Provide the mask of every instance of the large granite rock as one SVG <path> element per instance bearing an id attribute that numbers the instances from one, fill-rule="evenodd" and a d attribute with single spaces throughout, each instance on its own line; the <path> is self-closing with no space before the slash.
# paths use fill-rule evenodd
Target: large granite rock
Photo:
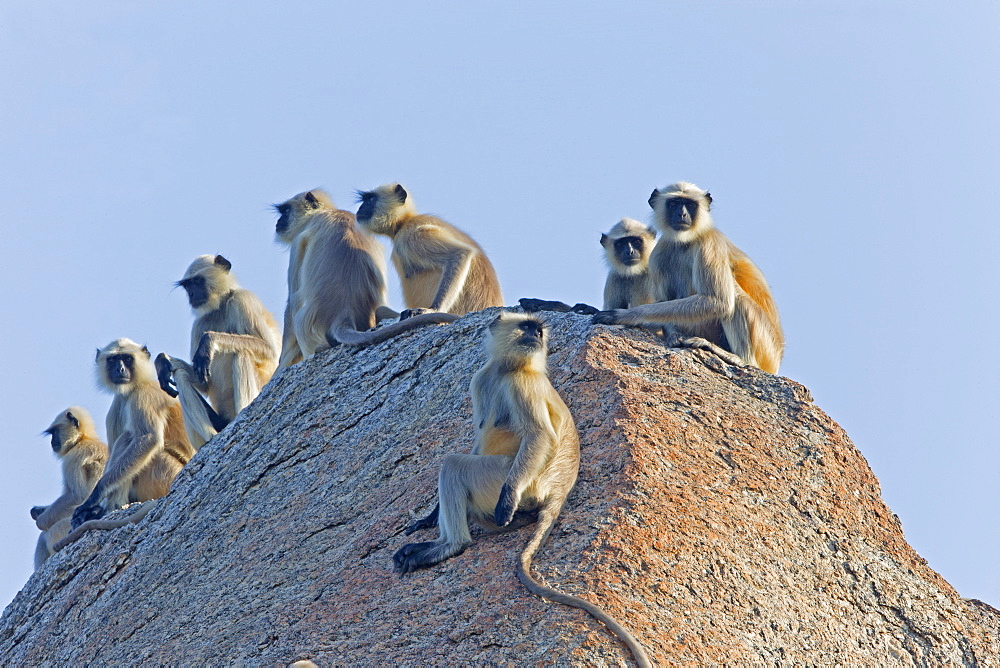
<path id="1" fill-rule="evenodd" d="M 280 665 L 307 657 L 322 665 L 530 664 L 621 665 L 629 660 L 625 649 L 603 626 L 581 611 L 531 597 L 515 578 L 515 563 L 531 529 L 500 535 L 479 534 L 467 552 L 436 567 L 401 578 L 391 570 L 391 554 L 406 541 L 402 528 L 434 505 L 438 466 L 444 454 L 471 448 L 469 379 L 483 361 L 482 338 L 495 309 L 444 326 L 429 328 L 368 349 L 335 348 L 278 375 L 252 406 L 189 463 L 168 495 L 140 524 L 110 532 L 94 532 L 45 563 L 0 618 L 0 662 L 4 665 Z M 579 480 L 537 565 L 537 573 L 552 586 L 597 602 L 631 629 L 658 664 L 995 665 L 1000 654 L 1000 613 L 981 602 L 963 600 L 906 542 L 897 519 L 880 498 L 878 480 L 843 430 L 813 404 L 804 386 L 754 369 L 734 368 L 703 351 L 667 350 L 642 330 L 592 326 L 586 316 L 546 314 L 552 326 L 551 377 L 575 416 L 581 434 L 582 460 Z"/>

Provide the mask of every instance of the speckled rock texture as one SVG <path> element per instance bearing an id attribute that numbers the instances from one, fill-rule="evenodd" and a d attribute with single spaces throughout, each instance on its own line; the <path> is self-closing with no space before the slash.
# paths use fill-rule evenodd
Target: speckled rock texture
<path id="1" fill-rule="evenodd" d="M 327 665 L 630 665 L 622 644 L 586 613 L 530 596 L 515 577 L 515 562 L 532 529 L 495 536 L 479 532 L 469 550 L 441 565 L 402 578 L 392 572 L 391 554 L 407 541 L 402 529 L 435 504 L 437 472 L 443 455 L 472 447 L 468 382 L 484 358 L 482 339 L 495 308 L 446 326 L 428 328 L 368 349 L 336 348 L 278 374 L 252 406 L 190 461 L 169 494 L 139 525 L 89 535 L 49 560 L 29 581 L 0 618 L 0 665 L 283 665 L 305 657 Z M 842 429 L 815 405 L 802 385 L 753 369 L 731 367 L 707 352 L 666 349 L 643 330 L 598 326 L 575 314 L 545 314 L 551 326 L 550 376 L 574 415 L 581 435 L 581 476 L 535 566 L 546 583 L 600 604 L 633 631 L 659 665 L 998 665 L 1000 613 L 981 602 L 963 600 L 907 543 L 897 519 L 882 501 L 877 479 Z"/>

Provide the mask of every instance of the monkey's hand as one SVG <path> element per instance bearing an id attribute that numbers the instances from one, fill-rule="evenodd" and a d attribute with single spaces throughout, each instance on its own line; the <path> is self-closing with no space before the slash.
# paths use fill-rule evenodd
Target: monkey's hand
<path id="1" fill-rule="evenodd" d="M 407 319 L 414 316 L 420 315 L 426 313 L 432 313 L 437 312 L 433 309 L 427 308 L 415 308 L 411 309 L 406 309 L 400 313 L 400 321 Z"/>
<path id="2" fill-rule="evenodd" d="M 600 311 L 593 315 L 592 320 L 593 324 L 603 324 L 612 325 L 621 323 L 621 316 L 627 309 L 612 309 L 614 310 Z"/>
<path id="3" fill-rule="evenodd" d="M 572 307 L 571 311 L 578 314 L 585 315 L 593 315 L 598 313 L 600 311 L 597 308 L 584 303 L 577 303 Z"/>
<path id="4" fill-rule="evenodd" d="M 509 524 L 512 520 L 519 504 L 515 490 L 506 482 L 501 489 L 500 496 L 494 511 L 494 521 L 498 527 L 503 527 Z"/>
<path id="5" fill-rule="evenodd" d="M 176 388 L 176 384 L 173 378 L 172 371 L 172 367 L 168 356 L 164 353 L 159 353 L 154 361 L 154 364 L 161 389 L 171 397 L 176 398 L 179 394 Z"/>
<path id="6" fill-rule="evenodd" d="M 85 522 L 94 519 L 100 519 L 105 513 L 99 502 L 88 499 L 89 500 L 77 507 L 72 516 L 71 523 L 71 528 L 75 529 Z"/>
<path id="7" fill-rule="evenodd" d="M 212 338 L 210 333 L 206 332 L 201 339 L 197 350 L 192 361 L 193 372 L 197 381 L 205 386 L 209 383 L 209 372 L 213 356 L 215 351 Z"/>
<path id="8" fill-rule="evenodd" d="M 30 515 L 32 520 L 37 520 L 40 515 L 47 509 L 47 506 L 35 506 L 30 509 Z"/>

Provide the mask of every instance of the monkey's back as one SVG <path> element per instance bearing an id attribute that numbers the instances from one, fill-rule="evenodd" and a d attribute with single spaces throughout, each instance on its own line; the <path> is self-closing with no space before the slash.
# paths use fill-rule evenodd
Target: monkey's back
<path id="1" fill-rule="evenodd" d="M 385 271 L 381 245 L 370 235 L 357 226 L 354 215 L 347 211 L 337 210 L 324 215 L 324 220 L 310 231 L 311 239 L 301 266 L 301 285 L 306 303 L 313 305 L 315 310 L 311 315 L 315 327 L 325 334 L 335 318 L 347 317 L 351 326 L 361 332 L 375 326 L 375 309 L 386 301 Z"/>
<path id="2" fill-rule="evenodd" d="M 444 267 L 444 261 L 456 246 L 463 246 L 473 250 L 469 270 L 462 290 L 449 312 L 458 315 L 494 306 L 503 306 L 503 297 L 495 269 L 479 244 L 467 234 L 453 225 L 433 215 L 423 214 L 409 217 L 393 238 L 392 261 L 401 278 L 404 300 L 408 308 L 428 308 L 432 305 L 440 283 Z"/>

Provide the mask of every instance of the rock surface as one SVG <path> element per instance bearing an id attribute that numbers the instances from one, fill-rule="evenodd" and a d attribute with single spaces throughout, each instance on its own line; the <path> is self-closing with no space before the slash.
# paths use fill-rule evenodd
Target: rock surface
<path id="1" fill-rule="evenodd" d="M 190 461 L 167 497 L 137 526 L 91 534 L 52 558 L 34 575 L 0 618 L 0 664 L 11 665 L 284 664 L 306 657 L 324 665 L 532 664 L 621 665 L 630 662 L 622 645 L 586 613 L 529 596 L 513 572 L 531 528 L 499 536 L 479 533 L 468 551 L 434 568 L 401 578 L 391 569 L 391 554 L 407 540 L 401 530 L 434 505 L 438 465 L 445 454 L 471 448 L 469 379 L 483 361 L 482 334 L 495 309 L 366 349 L 337 348 L 280 373 L 245 413 Z M 657 664 L 994 665 L 1000 652 L 1000 613 L 981 602 L 963 600 L 906 542 L 897 519 L 883 502 L 874 473 L 840 427 L 813 404 L 806 388 L 755 369 L 734 368 L 703 351 L 667 350 L 642 330 L 591 326 L 586 316 L 545 314 L 552 327 L 549 375 L 574 414 L 582 438 L 580 478 L 535 568 L 547 584 L 598 603 L 634 632 Z"/>

